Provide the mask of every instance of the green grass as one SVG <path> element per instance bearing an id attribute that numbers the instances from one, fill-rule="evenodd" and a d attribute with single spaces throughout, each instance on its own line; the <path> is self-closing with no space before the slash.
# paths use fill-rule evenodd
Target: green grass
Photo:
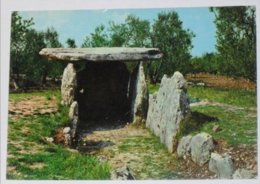
<path id="1" fill-rule="evenodd" d="M 234 108 L 230 107 L 212 106 L 208 105 L 206 106 L 202 106 L 192 107 L 192 116 L 188 117 L 182 125 L 181 130 L 178 135 L 178 138 L 188 134 L 194 134 L 200 132 L 206 132 L 212 135 L 216 139 L 222 139 L 226 140 L 229 145 L 233 145 L 246 144 L 248 145 L 257 143 L 257 133 L 256 102 L 257 104 L 256 95 L 256 91 L 252 90 L 228 89 L 220 89 L 204 87 L 197 87 L 189 86 L 188 90 L 188 94 L 191 99 L 195 99 L 195 101 L 199 101 L 205 99 L 211 102 L 216 102 L 230 105 L 235 106 Z M 159 85 L 150 85 L 148 89 L 152 89 L 152 94 L 159 89 Z M 214 125 L 219 125 L 222 130 L 215 133 L 212 129 Z"/>
<path id="2" fill-rule="evenodd" d="M 154 135 L 148 130 L 147 130 L 151 134 L 148 136 L 135 136 L 127 138 L 119 145 L 119 152 L 132 155 L 134 159 L 129 163 L 136 165 L 132 171 L 132 172 L 136 179 L 174 179 L 181 178 L 181 176 L 178 172 L 177 166 L 179 162 L 173 154 L 169 153 L 165 145 L 161 143 L 159 138 Z M 176 168 L 172 169 L 169 161 L 174 162 Z M 140 161 L 135 160 L 137 153 Z"/>
<path id="3" fill-rule="evenodd" d="M 131 149 L 141 149 L 140 147 L 141 143 L 142 145 L 146 145 L 155 150 L 166 149 L 165 145 L 161 144 L 159 138 L 155 136 L 148 137 L 144 137 L 140 136 L 141 137 L 134 137 L 123 140 L 125 141 L 119 146 L 119 150 L 122 151 L 127 152 Z"/>
<path id="4" fill-rule="evenodd" d="M 238 106 L 243 107 L 256 107 L 256 91 L 254 90 L 231 89 L 220 89 L 204 87 L 191 87 L 191 85 L 188 89 L 188 94 L 193 97 L 196 98 L 202 99 L 206 99 L 213 102 L 225 103 L 226 104 Z"/>
<path id="5" fill-rule="evenodd" d="M 46 97 L 46 100 L 50 100 L 52 97 L 56 97 L 60 99 L 60 91 L 58 90 L 48 90 L 39 92 L 25 93 L 15 93 L 9 94 L 9 100 L 11 100 L 17 102 L 23 100 L 23 99 L 35 96 L 42 96 Z"/>
<path id="6" fill-rule="evenodd" d="M 8 165 L 10 166 L 14 166 L 17 168 L 17 172 L 22 173 L 18 175 L 16 174 L 8 174 L 8 179 L 78 179 L 76 180 L 85 179 L 109 179 L 109 166 L 106 164 L 100 163 L 96 157 L 92 156 L 85 155 L 81 155 L 77 153 L 72 153 L 59 146 L 53 146 L 52 149 L 48 148 L 41 152 L 36 154 L 21 154 L 18 158 L 9 160 Z M 42 168 L 36 168 L 29 167 L 35 164 L 39 164 L 39 163 L 43 164 Z"/>
<path id="7" fill-rule="evenodd" d="M 206 132 L 210 134 L 216 139 L 222 139 L 226 140 L 229 145 L 233 145 L 246 144 L 248 145 L 257 143 L 257 124 L 256 117 L 249 115 L 253 113 L 248 110 L 245 110 L 227 111 L 223 107 L 205 106 L 203 107 L 193 107 L 192 110 L 193 112 L 197 112 L 209 115 L 209 116 L 213 116 L 218 118 L 218 121 L 213 121 L 205 123 L 196 130 L 198 132 Z M 214 125 L 219 125 L 221 129 L 221 131 L 214 132 L 212 129 Z"/>
<path id="8" fill-rule="evenodd" d="M 152 94 L 158 91 L 160 86 L 160 84 L 149 84 L 148 87 L 149 93 Z"/>
<path id="9" fill-rule="evenodd" d="M 257 143 L 257 129 L 256 108 L 257 106 L 256 91 L 252 90 L 228 89 L 221 89 L 198 87 L 189 87 L 188 92 L 189 95 L 195 98 L 206 99 L 212 102 L 217 102 L 226 104 L 238 107 L 243 107 L 240 109 L 223 107 L 211 106 L 203 106 L 193 107 L 191 111 L 199 113 L 209 116 L 218 118 L 218 121 L 213 121 L 205 123 L 197 128 L 196 132 L 207 132 L 212 135 L 216 139 L 222 139 L 226 140 L 229 145 L 233 145 L 246 144 L 248 145 Z M 214 125 L 219 125 L 222 130 L 215 133 L 212 129 Z"/>
<path id="10" fill-rule="evenodd" d="M 7 172 L 7 178 L 10 179 L 110 179 L 110 166 L 105 162 L 100 162 L 97 157 L 89 155 L 80 154 L 79 152 L 72 152 L 63 146 L 52 144 L 47 144 L 43 141 L 43 137 L 51 137 L 57 128 L 64 126 L 68 123 L 68 108 L 61 105 L 59 105 L 58 110 L 55 114 L 23 117 L 15 120 L 9 119 L 8 130 L 8 153 L 9 157 L 7 161 L 9 168 L 15 168 L 14 171 Z M 48 100 L 55 96 L 55 97 L 60 98 L 58 91 L 45 91 L 47 92 L 39 93 L 15 94 L 10 95 L 10 99 L 15 100 L 21 100 L 33 96 L 44 96 Z M 36 164 L 39 164 L 43 166 L 39 168 L 32 167 Z"/>

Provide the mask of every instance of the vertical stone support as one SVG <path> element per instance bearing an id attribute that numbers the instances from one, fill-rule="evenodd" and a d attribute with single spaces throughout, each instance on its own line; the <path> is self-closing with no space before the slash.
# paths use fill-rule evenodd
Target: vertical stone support
<path id="1" fill-rule="evenodd" d="M 169 151 L 170 152 L 174 152 L 176 148 L 176 143 L 177 139 L 176 136 L 178 131 L 180 127 L 180 124 L 184 118 L 190 114 L 190 109 L 188 97 L 186 93 L 187 91 L 187 84 L 182 74 L 176 71 L 173 76 L 169 79 L 165 74 L 162 79 L 160 87 L 158 92 L 153 95 L 150 95 L 149 100 L 149 108 L 146 123 L 146 127 L 150 128 L 156 136 L 159 136 L 162 143 L 166 145 Z"/>
<path id="2" fill-rule="evenodd" d="M 149 96 L 147 86 L 145 79 L 143 64 L 144 63 L 140 62 L 139 63 L 135 69 L 134 70 L 131 76 L 130 87 L 130 95 L 131 111 L 131 115 L 133 123 L 139 123 L 145 120 L 147 115 L 148 105 L 148 100 Z"/>
<path id="3" fill-rule="evenodd" d="M 62 104 L 68 106 L 74 101 L 76 92 L 77 85 L 76 70 L 73 64 L 71 63 L 70 62 L 64 70 L 62 79 L 61 90 L 62 101 L 61 102 Z"/>
<path id="4" fill-rule="evenodd" d="M 77 142 L 77 131 L 79 122 L 78 111 L 78 103 L 79 102 L 75 101 L 70 105 L 69 115 L 70 121 L 70 126 L 71 130 L 70 133 L 71 140 L 70 144 L 72 147 L 76 146 Z"/>

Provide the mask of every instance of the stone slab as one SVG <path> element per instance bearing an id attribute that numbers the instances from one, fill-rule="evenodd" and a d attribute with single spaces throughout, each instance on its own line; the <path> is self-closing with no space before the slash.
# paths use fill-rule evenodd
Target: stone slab
<path id="1" fill-rule="evenodd" d="M 180 72 L 175 72 L 173 76 L 169 79 L 165 74 L 162 80 L 158 92 L 154 94 L 149 96 L 149 105 L 146 123 L 146 127 L 152 130 L 155 135 L 160 137 L 161 142 L 167 146 L 170 153 L 176 151 L 177 145 L 177 133 L 180 127 L 180 124 L 185 117 L 190 114 L 190 109 L 188 97 L 186 93 L 187 91 L 187 86 L 186 81 L 183 76 Z"/>
<path id="2" fill-rule="evenodd" d="M 162 57 L 162 53 L 156 48 L 134 48 L 114 47 L 101 47 L 97 48 L 45 48 L 41 50 L 39 54 L 47 57 L 48 59 L 53 60 L 57 60 L 74 62 L 81 61 L 92 61 L 96 62 L 105 61 L 143 61 L 160 59 Z"/>

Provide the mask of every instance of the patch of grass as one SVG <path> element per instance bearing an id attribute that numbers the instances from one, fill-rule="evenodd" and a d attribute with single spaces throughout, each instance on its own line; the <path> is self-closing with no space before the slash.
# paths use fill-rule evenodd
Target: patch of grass
<path id="1" fill-rule="evenodd" d="M 108 164 L 109 163 L 101 162 L 94 156 L 84 155 L 77 152 L 71 152 L 66 148 L 58 145 L 48 144 L 42 141 L 42 137 L 51 137 L 57 128 L 65 126 L 69 122 L 68 113 L 69 108 L 59 104 L 58 111 L 54 114 L 32 116 L 22 117 L 18 119 L 9 119 L 8 130 L 8 157 L 7 162 L 9 167 L 16 168 L 8 172 L 7 173 L 7 178 L 10 179 L 110 179 L 110 168 Z M 20 100 L 28 97 L 37 95 L 46 97 L 46 101 L 54 97 L 60 99 L 59 92 L 45 92 L 43 93 L 14 94 L 9 99 Z M 39 168 L 34 168 L 31 166 L 36 164 L 40 164 L 43 166 Z"/>
<path id="2" fill-rule="evenodd" d="M 48 90 L 40 92 L 24 93 L 15 93 L 9 94 L 9 100 L 11 100 L 17 102 L 23 100 L 23 99 L 35 96 L 42 96 L 46 97 L 47 100 L 49 100 L 54 97 L 56 97 L 60 99 L 60 91 L 58 90 Z"/>
<path id="3" fill-rule="evenodd" d="M 218 121 L 214 121 L 206 123 L 205 122 L 202 126 L 198 127 L 197 131 L 202 132 L 206 132 L 210 134 L 216 139 L 222 139 L 226 140 L 229 145 L 250 144 L 256 144 L 257 142 L 257 121 L 255 116 L 250 116 L 251 112 L 252 111 L 246 110 L 227 111 L 225 108 L 212 106 L 205 106 L 201 107 L 194 107 L 191 109 L 195 112 L 206 114 L 210 116 L 213 116 L 218 117 Z M 219 125 L 221 129 L 220 131 L 214 132 L 212 129 L 214 125 Z"/>
<path id="4" fill-rule="evenodd" d="M 210 123 L 214 122 L 218 122 L 218 118 L 212 116 L 212 117 L 200 112 L 198 112 L 194 111 L 196 112 L 191 112 L 187 117 L 180 122 L 180 125 L 179 130 L 176 135 L 178 141 L 181 137 L 188 135 L 189 134 L 195 134 L 199 132 L 201 127 L 205 124 L 210 122 Z"/>
<path id="5" fill-rule="evenodd" d="M 149 84 L 148 87 L 149 93 L 152 94 L 153 94 L 159 90 L 160 84 Z"/>
<path id="6" fill-rule="evenodd" d="M 165 145 L 161 143 L 159 138 L 153 135 L 150 136 L 152 137 L 144 137 L 140 136 L 132 137 L 125 139 L 121 145 L 119 145 L 119 150 L 125 152 L 127 152 L 131 150 L 132 149 L 145 149 L 145 147 L 148 147 L 155 150 L 166 149 Z M 140 145 L 144 145 L 144 148 L 140 147 Z"/>
<path id="7" fill-rule="evenodd" d="M 188 94 L 194 98 L 205 99 L 209 100 L 209 101 L 222 103 L 243 107 L 256 107 L 256 91 L 254 90 L 231 89 L 222 89 L 203 87 L 199 87 L 189 86 L 188 90 Z"/>
<path id="8" fill-rule="evenodd" d="M 76 153 L 72 153 L 68 151 L 61 147 L 54 145 L 52 151 L 53 152 L 40 152 L 36 154 L 25 154 L 21 155 L 18 159 L 11 159 L 8 163 L 9 166 L 15 166 L 19 175 L 13 173 L 9 173 L 8 176 L 9 179 L 55 179 L 53 180 L 60 179 L 78 179 L 76 180 L 85 179 L 109 179 L 110 175 L 109 168 L 108 164 L 101 164 L 99 160 L 95 156 L 83 155 Z M 34 164 L 39 164 L 37 163 L 42 163 L 44 167 L 35 169 L 36 168 L 29 167 Z"/>
<path id="9" fill-rule="evenodd" d="M 140 160 L 136 161 L 137 160 L 133 160 L 128 164 L 134 164 L 136 165 L 132 171 L 136 179 L 176 179 L 182 177 L 178 173 L 178 167 L 177 167 L 179 163 L 177 159 L 173 154 L 169 153 L 165 145 L 160 142 L 160 138 L 157 137 L 150 132 L 150 136 L 136 136 L 130 137 L 124 140 L 119 147 L 119 152 L 127 154 L 132 154 L 134 159 L 137 152 Z M 175 167 L 173 170 L 171 167 L 171 162 L 174 162 Z"/>

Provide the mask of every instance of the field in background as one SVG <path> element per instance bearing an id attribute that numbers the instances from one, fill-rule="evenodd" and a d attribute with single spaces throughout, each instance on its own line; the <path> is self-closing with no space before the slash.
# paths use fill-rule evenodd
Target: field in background
<path id="1" fill-rule="evenodd" d="M 224 76 L 210 74 L 204 73 L 200 73 L 198 74 L 187 74 L 185 77 L 186 80 L 193 83 L 203 83 L 207 86 L 210 87 L 230 89 L 247 89 L 252 90 L 256 89 L 256 85 L 255 83 L 243 78 L 235 78 Z"/>

